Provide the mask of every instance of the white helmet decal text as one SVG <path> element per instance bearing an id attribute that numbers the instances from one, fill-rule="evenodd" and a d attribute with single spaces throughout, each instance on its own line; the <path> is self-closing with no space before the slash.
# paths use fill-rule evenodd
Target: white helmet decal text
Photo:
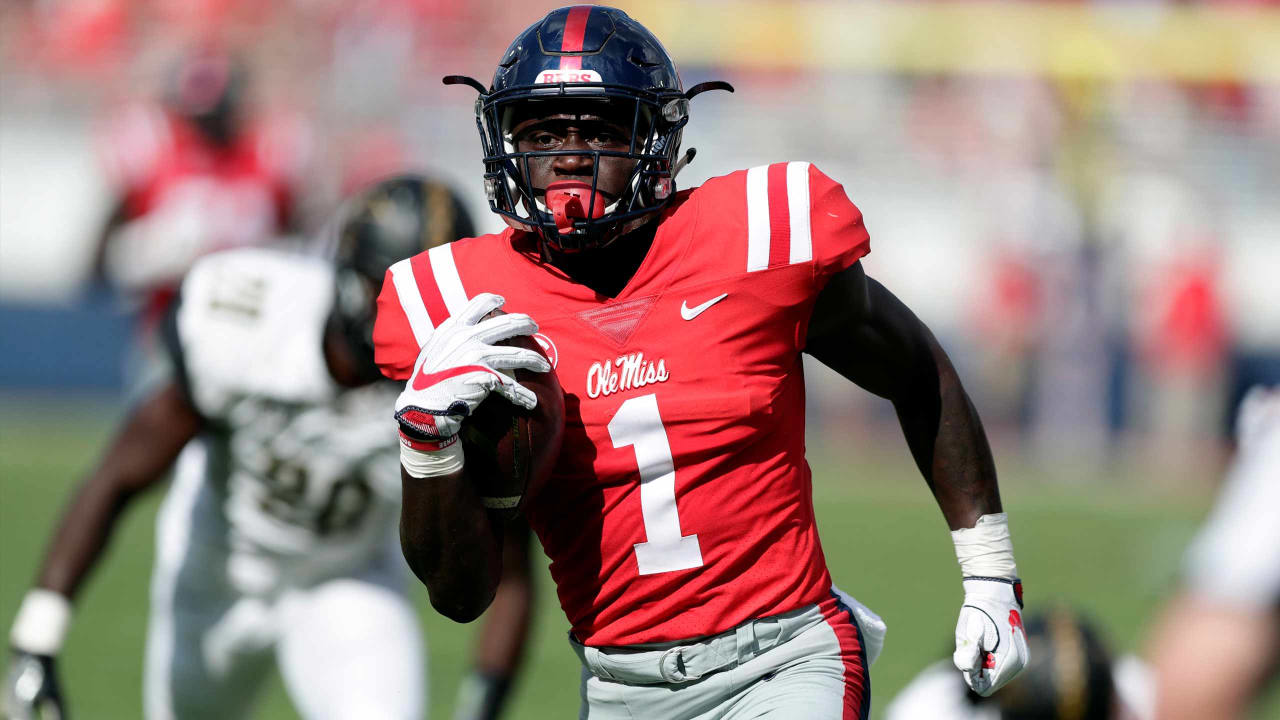
<path id="1" fill-rule="evenodd" d="M 605 81 L 598 72 L 588 69 L 548 69 L 539 73 L 535 83 L 540 84 L 549 83 L 571 83 L 584 82 L 601 83 Z"/>

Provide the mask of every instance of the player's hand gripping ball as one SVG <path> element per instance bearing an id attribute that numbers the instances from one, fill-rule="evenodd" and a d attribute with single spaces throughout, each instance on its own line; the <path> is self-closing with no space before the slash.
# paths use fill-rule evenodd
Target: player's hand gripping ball
<path id="1" fill-rule="evenodd" d="M 481 403 L 471 417 L 463 423 L 461 436 L 470 476 L 475 480 L 480 498 L 485 507 L 503 519 L 512 519 L 522 510 L 524 498 L 535 493 L 547 480 L 559 455 L 564 427 L 564 406 L 563 391 L 554 371 L 538 372 L 522 369 L 507 372 L 522 386 L 532 391 L 537 396 L 537 404 L 531 409 L 508 402 L 505 398 L 491 396 Z M 530 335 L 519 335 L 495 344 L 544 353 Z M 500 308 L 485 317 L 494 317 L 504 314 Z"/>
<path id="2" fill-rule="evenodd" d="M 982 696 L 989 696 L 1013 679 L 1027 665 L 1029 653 L 1021 616 L 1022 608 L 1021 581 L 998 578 L 965 577 L 963 581 L 965 595 L 955 632 L 956 648 L 953 658 L 956 667 L 963 672 L 965 681 L 973 691 Z"/>
<path id="3" fill-rule="evenodd" d="M 466 465 L 484 505 L 503 517 L 514 517 L 520 509 L 527 490 L 536 489 L 548 477 L 559 452 L 563 428 L 563 393 L 545 355 L 529 335 L 537 331 L 537 324 L 525 314 L 501 312 L 503 297 L 482 292 L 436 329 L 421 350 L 413 374 L 396 403 L 396 416 L 405 446 L 428 453 L 445 450 L 461 436 Z"/>
<path id="4" fill-rule="evenodd" d="M 396 402 L 396 418 L 404 435 L 429 450 L 447 446 L 459 432 L 461 425 L 491 393 L 499 394 L 512 403 L 526 409 L 535 407 L 538 398 L 532 391 L 519 384 L 508 371 L 523 369 L 542 373 L 550 371 L 550 364 L 540 352 L 498 344 L 515 336 L 527 336 L 537 331 L 537 324 L 526 314 L 490 315 L 506 301 L 498 295 L 482 293 L 471 300 L 454 316 L 448 318 L 435 329 L 421 349 L 413 373 Z"/>

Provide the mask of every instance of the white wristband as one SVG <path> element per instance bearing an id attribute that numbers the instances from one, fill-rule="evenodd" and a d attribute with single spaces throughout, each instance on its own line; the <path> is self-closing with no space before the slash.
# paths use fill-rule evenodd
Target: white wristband
<path id="1" fill-rule="evenodd" d="M 419 450 L 409 447 L 402 442 L 400 448 L 401 464 L 409 475 L 416 478 L 424 478 L 437 477 L 456 472 L 462 468 L 464 463 L 464 455 L 461 442 L 454 442 L 442 449 L 433 451 Z"/>
<path id="2" fill-rule="evenodd" d="M 34 588 L 25 595 L 12 628 L 10 638 L 11 645 L 15 648 L 29 653 L 54 656 L 61 648 L 71 619 L 71 602 L 62 594 L 46 589 Z"/>
<path id="3" fill-rule="evenodd" d="M 951 531 L 957 558 L 964 577 L 991 577 L 1009 579 L 1016 579 L 1018 575 L 1008 526 L 1007 513 L 981 515 L 974 528 Z"/>

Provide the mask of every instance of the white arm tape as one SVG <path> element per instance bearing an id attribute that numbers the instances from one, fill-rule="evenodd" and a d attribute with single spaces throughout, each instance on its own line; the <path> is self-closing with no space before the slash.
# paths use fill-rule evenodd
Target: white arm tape
<path id="1" fill-rule="evenodd" d="M 958 561 L 964 577 L 991 577 L 1014 579 L 1018 577 L 1008 525 L 1006 513 L 981 515 L 975 527 L 951 532 Z"/>
<path id="2" fill-rule="evenodd" d="M 409 475 L 416 478 L 426 478 L 437 477 L 456 472 L 462 468 L 464 463 L 464 456 L 461 442 L 455 442 L 440 450 L 428 451 L 414 449 L 402 443 L 400 447 L 401 464 Z"/>
<path id="3" fill-rule="evenodd" d="M 62 646 L 71 619 L 71 602 L 62 594 L 46 589 L 34 588 L 25 595 L 12 628 L 10 638 L 11 645 L 15 648 L 29 653 L 41 655 L 56 655 Z"/>

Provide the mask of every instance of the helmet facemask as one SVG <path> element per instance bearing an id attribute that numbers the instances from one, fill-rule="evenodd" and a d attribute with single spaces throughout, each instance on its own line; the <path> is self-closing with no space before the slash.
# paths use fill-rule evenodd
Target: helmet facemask
<path id="1" fill-rule="evenodd" d="M 689 99 L 710 89 L 733 90 L 728 83 L 710 80 L 685 91 L 673 60 L 650 31 L 617 8 L 579 5 L 556 9 L 518 35 L 503 54 L 489 87 L 468 76 L 445 76 L 444 84 L 469 86 L 479 92 L 474 111 L 484 153 L 485 185 L 491 209 L 513 227 L 538 235 L 543 251 L 577 252 L 610 244 L 663 209 L 675 194 L 674 176 L 692 158 L 693 150 L 679 157 L 682 130 L 689 120 Z M 518 115 L 548 118 L 563 104 L 597 104 L 608 109 L 600 114 L 618 119 L 618 125 L 632 129 L 625 149 L 538 149 L 520 152 L 511 133 Z M 593 167 L 589 183 L 585 173 L 552 190 L 533 187 L 531 165 L 551 162 L 554 155 L 589 156 Z M 625 182 L 616 182 L 616 162 L 632 162 Z M 609 166 L 607 188 L 601 188 L 602 161 Z M 538 167 L 536 174 L 541 181 L 545 168 Z"/>
<path id="2" fill-rule="evenodd" d="M 485 151 L 485 185 L 491 205 L 514 228 L 537 233 L 547 247 L 563 253 L 605 246 L 643 222 L 646 217 L 663 208 L 675 192 L 673 176 L 683 128 L 688 121 L 688 102 L 679 92 L 645 93 L 629 88 L 593 83 L 562 83 L 551 86 L 482 96 L 477 103 L 477 121 Z M 618 125 L 631 127 L 626 150 L 583 149 L 518 151 L 512 131 L 520 120 L 554 114 L 559 107 L 588 108 L 599 102 L 602 114 L 618 119 Z M 529 163 L 565 155 L 590 157 L 592 178 L 551 183 L 549 187 L 534 187 Z M 633 161 L 621 190 L 611 195 L 600 183 L 602 163 L 613 157 Z"/>

